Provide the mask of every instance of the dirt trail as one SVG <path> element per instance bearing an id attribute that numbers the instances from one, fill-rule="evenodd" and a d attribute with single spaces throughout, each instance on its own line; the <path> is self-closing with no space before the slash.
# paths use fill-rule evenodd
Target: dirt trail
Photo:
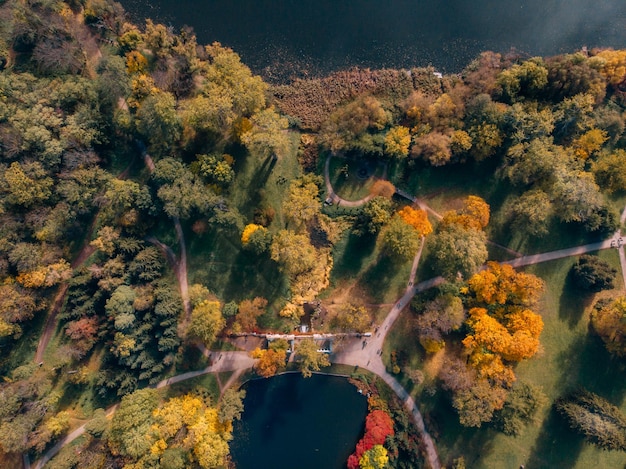
<path id="1" fill-rule="evenodd" d="M 69 286 L 68 282 L 63 282 L 60 286 L 53 302 L 50 308 L 46 322 L 38 343 L 34 358 L 34 363 L 41 363 L 43 360 L 44 353 L 55 331 L 57 323 L 56 319 L 59 312 L 63 305 Z M 93 233 L 95 229 L 100 211 L 98 210 L 93 219 L 88 231 L 85 235 L 82 247 L 80 251 L 70 265 L 73 270 L 79 267 L 97 250 L 90 243 Z M 129 164 L 116 178 L 121 180 L 126 179 L 134 160 L 134 158 Z"/>

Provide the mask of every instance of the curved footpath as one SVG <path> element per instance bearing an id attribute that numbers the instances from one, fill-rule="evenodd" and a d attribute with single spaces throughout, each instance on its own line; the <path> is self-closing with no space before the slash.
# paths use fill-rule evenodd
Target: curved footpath
<path id="1" fill-rule="evenodd" d="M 364 341 L 360 339 L 347 340 L 345 346 L 340 350 L 331 355 L 331 362 L 361 367 L 381 377 L 396 393 L 412 416 L 425 449 L 428 461 L 432 469 L 440 469 L 441 465 L 434 442 L 426 430 L 423 418 L 414 400 L 398 381 L 387 372 L 381 357 L 384 340 L 394 322 L 415 294 L 436 286 L 446 281 L 441 277 L 436 277 L 414 285 L 416 272 L 425 242 L 423 238 L 419 250 L 414 259 L 407 287 L 404 294 L 393 306 L 372 337 Z M 534 255 L 524 256 L 505 262 L 515 268 L 611 248 L 618 248 L 625 288 L 626 286 L 626 258 L 621 240 L 621 232 L 619 229 L 611 238 L 600 242 Z M 166 386 L 209 373 L 218 373 L 232 371 L 238 372 L 252 367 L 255 361 L 245 352 L 224 352 L 203 350 L 204 354 L 213 359 L 213 364 L 203 369 L 189 372 L 168 378 L 152 387 L 159 389 Z M 33 465 L 34 469 L 40 469 L 65 446 L 84 434 L 86 423 L 70 433 L 51 448 Z M 188 307 L 183 290 L 187 285 L 186 256 L 183 233 L 178 220 L 174 220 L 181 247 L 181 261 L 175 263 L 186 312 Z M 358 201 L 344 201 L 334 194 L 328 176 L 330 156 L 326 161 L 325 172 L 326 187 L 333 200 L 341 200 L 346 205 L 348 203 L 361 205 L 367 201 L 367 197 Z M 440 216 L 423 202 L 409 196 L 408 198 L 430 213 Z M 107 416 L 112 415 L 120 405 L 116 404 L 105 411 Z M 148 168 L 154 167 L 149 155 L 144 154 Z M 621 224 L 626 220 L 626 207 L 621 215 Z M 29 460 L 25 457 L 25 466 Z M 180 274 L 184 268 L 184 275 Z"/>

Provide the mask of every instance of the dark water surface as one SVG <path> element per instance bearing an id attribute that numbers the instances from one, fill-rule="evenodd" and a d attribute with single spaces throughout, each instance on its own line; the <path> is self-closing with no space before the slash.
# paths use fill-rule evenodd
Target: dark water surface
<path id="1" fill-rule="evenodd" d="M 314 375 L 306 380 L 299 374 L 288 374 L 268 379 L 252 381 L 246 384 L 247 395 L 244 401 L 244 411 L 241 421 L 235 422 L 233 434 L 235 439 L 230 443 L 232 457 L 238 469 L 343 469 L 349 456 L 354 450 L 363 430 L 367 407 L 366 398 L 358 393 L 355 387 L 343 378 L 324 375 Z"/>
<path id="2" fill-rule="evenodd" d="M 508 51 L 512 48 L 531 55 L 551 55 L 580 49 L 583 45 L 621 48 L 626 47 L 626 0 L 121 0 L 123 4 L 135 19 L 150 17 L 177 27 L 187 24 L 193 27 L 201 44 L 218 41 L 235 49 L 252 69 L 267 78 L 284 78 L 290 74 L 295 76 L 316 75 L 356 65 L 375 68 L 423 66 L 430 64 L 445 72 L 459 71 L 482 50 Z"/>

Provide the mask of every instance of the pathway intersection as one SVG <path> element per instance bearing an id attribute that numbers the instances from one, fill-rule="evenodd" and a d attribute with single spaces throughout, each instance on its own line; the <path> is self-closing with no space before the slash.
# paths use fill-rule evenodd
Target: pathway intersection
<path id="1" fill-rule="evenodd" d="M 416 271 L 420 261 L 424 242 L 423 237 L 419 250 L 414 259 L 406 289 L 401 298 L 396 301 L 383 321 L 372 333 L 371 337 L 346 337 L 341 348 L 330 355 L 331 363 L 343 364 L 360 367 L 377 375 L 387 383 L 400 399 L 412 416 L 427 456 L 428 462 L 433 469 L 441 469 L 441 465 L 435 445 L 427 430 L 416 402 L 396 379 L 388 373 L 381 357 L 384 339 L 403 310 L 416 294 L 441 284 L 445 281 L 442 277 L 436 277 L 415 284 Z M 625 241 L 619 229 L 614 235 L 603 241 L 541 254 L 523 256 L 513 251 L 518 257 L 505 263 L 516 268 L 606 249 L 618 248 L 623 280 L 626 288 L 626 255 L 624 251 Z M 203 369 L 189 372 L 168 378 L 153 386 L 158 389 L 195 377 L 210 373 L 234 372 L 239 373 L 252 367 L 255 361 L 246 351 L 222 352 L 203 349 L 203 353 L 212 360 L 212 364 Z M 181 249 L 181 259 L 174 264 L 181 293 L 186 292 L 187 286 L 186 257 L 184 236 L 180 224 L 175 220 L 176 229 Z M 36 469 L 40 469 L 66 445 L 85 433 L 85 424 L 73 431 L 46 452 L 32 467 Z M 335 194 L 329 181 L 329 157 L 325 166 L 325 181 L 328 194 L 336 202 L 340 202 L 344 206 L 357 207 L 366 203 L 369 197 L 356 201 L 345 201 Z M 400 194 L 438 218 L 442 217 L 422 201 L 407 194 Z M 111 415 L 117 410 L 119 403 L 107 409 L 107 416 Z M 626 207 L 621 215 L 620 224 L 626 222 Z M 147 162 L 149 167 L 151 162 L 148 155 Z M 171 250 L 163 245 L 164 251 Z M 189 307 L 185 301 L 185 311 Z M 29 466 L 25 457 L 25 466 Z M 325 337 L 333 337 L 331 333 Z"/>

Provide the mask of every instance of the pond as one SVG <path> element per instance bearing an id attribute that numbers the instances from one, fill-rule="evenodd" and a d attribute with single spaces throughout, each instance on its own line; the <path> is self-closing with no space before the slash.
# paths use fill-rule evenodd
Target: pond
<path id="1" fill-rule="evenodd" d="M 325 375 L 314 375 L 310 378 L 302 378 L 300 374 L 285 374 L 273 378 L 249 381 L 246 385 L 247 395 L 244 401 L 244 412 L 241 420 L 235 422 L 233 433 L 234 438 L 230 445 L 232 458 L 238 469 L 320 469 L 344 469 L 349 456 L 354 450 L 363 430 L 367 409 L 367 400 L 344 378 Z"/>
<path id="2" fill-rule="evenodd" d="M 185 24 L 194 27 L 200 43 L 220 42 L 235 49 L 252 69 L 269 80 L 322 74 L 356 65 L 377 68 L 389 67 L 394 68 L 433 65 L 443 72 L 459 71 L 482 50 L 505 52 L 513 47 L 529 55 L 551 55 L 578 50 L 585 45 L 589 47 L 626 47 L 626 1 L 618 0 L 307 0 L 121 0 L 124 6 L 136 20 L 148 17 L 179 27 Z"/>

